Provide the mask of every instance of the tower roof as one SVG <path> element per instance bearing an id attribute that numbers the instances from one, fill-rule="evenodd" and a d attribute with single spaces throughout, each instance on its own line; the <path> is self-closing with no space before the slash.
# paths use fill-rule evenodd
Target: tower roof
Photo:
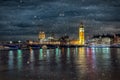
<path id="1" fill-rule="evenodd" d="M 82 22 L 80 24 L 80 28 L 84 28 L 84 26 Z"/>

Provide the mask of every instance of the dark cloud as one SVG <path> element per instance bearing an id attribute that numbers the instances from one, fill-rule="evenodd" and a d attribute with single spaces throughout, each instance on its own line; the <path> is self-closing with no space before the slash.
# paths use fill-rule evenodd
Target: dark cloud
<path id="1" fill-rule="evenodd" d="M 120 1 L 118 0 L 0 0 L 0 34 L 1 36 L 4 35 L 3 39 L 7 39 L 7 36 L 11 35 L 11 36 L 17 39 L 18 39 L 18 37 L 16 38 L 17 34 L 19 36 L 26 36 L 23 38 L 27 37 L 27 35 L 31 35 L 37 38 L 39 31 L 45 31 L 48 35 L 52 32 L 56 33 L 56 35 L 60 36 L 66 33 L 72 37 L 74 36 L 77 37 L 78 29 L 79 26 L 81 21 L 83 21 L 85 25 L 85 29 L 86 35 L 94 34 L 99 33 L 107 33 L 111 32 L 112 33 L 117 32 L 117 34 L 120 30 L 119 26 L 120 24 Z M 104 31 L 101 29 L 105 28 Z M 29 39 L 30 36 L 28 36 Z"/>

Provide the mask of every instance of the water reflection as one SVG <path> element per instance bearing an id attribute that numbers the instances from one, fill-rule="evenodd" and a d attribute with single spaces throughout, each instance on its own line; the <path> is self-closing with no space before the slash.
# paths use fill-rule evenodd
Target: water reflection
<path id="1" fill-rule="evenodd" d="M 34 64 L 35 60 L 34 55 L 34 50 L 30 50 L 30 61 L 27 61 L 28 65 L 29 63 L 30 65 L 31 70 L 34 70 Z"/>
<path id="2" fill-rule="evenodd" d="M 33 62 L 34 60 L 34 51 L 32 49 L 30 52 L 30 62 Z"/>
<path id="3" fill-rule="evenodd" d="M 63 65 L 67 63 L 67 48 L 61 48 L 61 62 L 62 66 L 65 66 Z"/>
<path id="4" fill-rule="evenodd" d="M 60 50 L 61 49 L 57 48 L 55 50 L 56 54 L 55 52 L 56 56 L 55 54 L 56 60 L 56 62 L 59 62 L 60 60 L 60 55 L 61 57 L 60 52 Z"/>
<path id="5" fill-rule="evenodd" d="M 90 80 L 96 80 L 97 79 L 96 76 L 98 76 L 94 73 L 96 73 L 96 59 L 95 52 L 95 48 L 87 48 L 87 59 L 86 57 L 87 61 L 87 64 L 88 70 L 87 70 L 89 77 Z"/>
<path id="6" fill-rule="evenodd" d="M 43 50 L 41 48 L 39 51 L 39 60 L 43 60 Z"/>
<path id="7" fill-rule="evenodd" d="M 9 69 L 13 69 L 14 65 L 13 66 L 14 59 L 13 61 L 14 57 L 13 52 L 12 50 L 9 51 L 9 55 L 8 58 L 9 56 L 8 65 Z"/>
<path id="8" fill-rule="evenodd" d="M 87 48 L 87 58 L 86 58 L 89 64 L 91 64 L 91 65 L 94 69 L 96 66 L 95 67 L 96 63 L 96 49 L 91 48 Z"/>
<path id="9" fill-rule="evenodd" d="M 46 56 L 47 61 L 50 61 L 50 51 L 51 50 L 47 49 Z"/>
<path id="10" fill-rule="evenodd" d="M 78 51 L 78 56 L 77 63 L 78 67 L 77 65 L 78 69 L 79 73 L 78 71 L 79 74 L 78 77 L 80 78 L 84 78 L 85 72 L 86 74 L 87 66 L 86 61 L 85 48 L 79 48 Z"/>
<path id="11" fill-rule="evenodd" d="M 110 48 L 103 48 L 103 55 L 104 53 L 103 57 L 109 59 L 110 57 Z"/>
<path id="12" fill-rule="evenodd" d="M 115 69 L 119 67 L 119 64 L 118 64 L 120 60 L 120 58 L 117 58 L 120 56 L 120 52 L 118 53 L 116 52 L 120 50 L 116 49 L 113 48 L 111 51 L 111 52 L 110 56 L 111 54 L 110 58 L 111 62 L 112 67 L 111 65 L 112 69 L 116 68 Z M 119 54 L 119 55 L 118 56 L 118 54 Z"/>
<path id="13" fill-rule="evenodd" d="M 17 50 L 17 66 L 20 71 L 22 67 L 22 50 Z"/>
<path id="14" fill-rule="evenodd" d="M 54 49 L 41 49 L 31 50 L 33 49 L 27 50 L 19 50 L 1 51 L 0 54 L 0 61 L 1 59 L 0 66 L 0 71 L 4 71 L 4 73 L 2 72 L 0 72 L 0 80 L 2 76 L 3 80 L 7 80 L 3 78 L 7 76 L 2 74 L 7 74 L 7 75 L 10 79 L 11 80 L 15 80 L 19 79 L 13 76 L 16 75 L 21 79 L 19 80 L 24 80 L 31 79 L 31 77 L 33 77 L 38 80 L 40 79 L 49 80 L 99 80 L 113 80 L 115 77 L 115 80 L 119 80 L 120 68 L 120 52 L 119 54 L 120 48 L 56 48 Z M 7 70 L 11 71 L 9 74 Z M 23 75 L 24 72 L 26 75 Z M 27 75 L 27 77 L 25 76 Z"/>

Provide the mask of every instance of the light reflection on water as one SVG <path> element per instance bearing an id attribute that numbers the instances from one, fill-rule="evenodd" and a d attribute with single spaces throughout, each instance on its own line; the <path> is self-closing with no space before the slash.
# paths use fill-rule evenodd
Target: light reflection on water
<path id="1" fill-rule="evenodd" d="M 22 66 L 22 50 L 17 50 L 17 65 L 19 70 L 21 70 Z"/>
<path id="2" fill-rule="evenodd" d="M 68 80 L 80 80 L 78 79 L 87 80 L 99 80 L 97 79 L 104 80 L 113 80 L 114 78 L 117 80 L 118 80 L 120 72 L 120 52 L 119 54 L 120 49 L 118 48 L 56 48 L 54 49 L 48 49 L 24 50 L 20 50 L 0 51 L 0 78 L 2 78 L 5 80 L 12 79 L 21 80 L 32 79 L 33 75 L 37 80 L 39 79 L 52 80 L 63 80 L 61 79 Z M 17 77 L 13 76 L 16 75 Z M 8 76 L 8 78 L 5 77 Z M 4 74 L 3 72 L 4 70 Z M 116 72 L 116 76 L 115 74 Z"/>
<path id="3" fill-rule="evenodd" d="M 9 56 L 8 65 L 9 69 L 13 69 L 14 59 L 13 61 L 14 58 L 13 51 L 10 50 L 9 52 Z"/>
<path id="4" fill-rule="evenodd" d="M 55 55 L 56 54 L 55 56 L 56 58 L 56 62 L 59 62 L 60 54 L 60 49 L 58 48 L 55 49 L 56 51 Z"/>
<path id="5" fill-rule="evenodd" d="M 40 49 L 39 52 L 39 60 L 42 60 L 43 58 L 43 49 Z"/>

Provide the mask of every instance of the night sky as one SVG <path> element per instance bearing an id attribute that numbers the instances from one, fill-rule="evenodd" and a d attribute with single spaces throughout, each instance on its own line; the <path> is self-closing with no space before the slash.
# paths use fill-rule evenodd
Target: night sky
<path id="1" fill-rule="evenodd" d="M 85 26 L 85 34 L 86 36 L 90 36 L 94 34 L 96 34 L 105 33 L 103 34 L 109 33 L 113 34 L 114 33 L 119 33 L 120 31 L 120 1 L 118 0 L 0 0 L 0 40 L 22 40 L 33 39 L 37 39 L 39 31 L 45 31 L 48 36 L 52 33 L 55 33 L 56 36 L 59 37 L 65 34 L 67 34 L 72 38 L 77 38 L 78 34 L 78 28 L 80 24 L 80 22 L 83 22 Z"/>

